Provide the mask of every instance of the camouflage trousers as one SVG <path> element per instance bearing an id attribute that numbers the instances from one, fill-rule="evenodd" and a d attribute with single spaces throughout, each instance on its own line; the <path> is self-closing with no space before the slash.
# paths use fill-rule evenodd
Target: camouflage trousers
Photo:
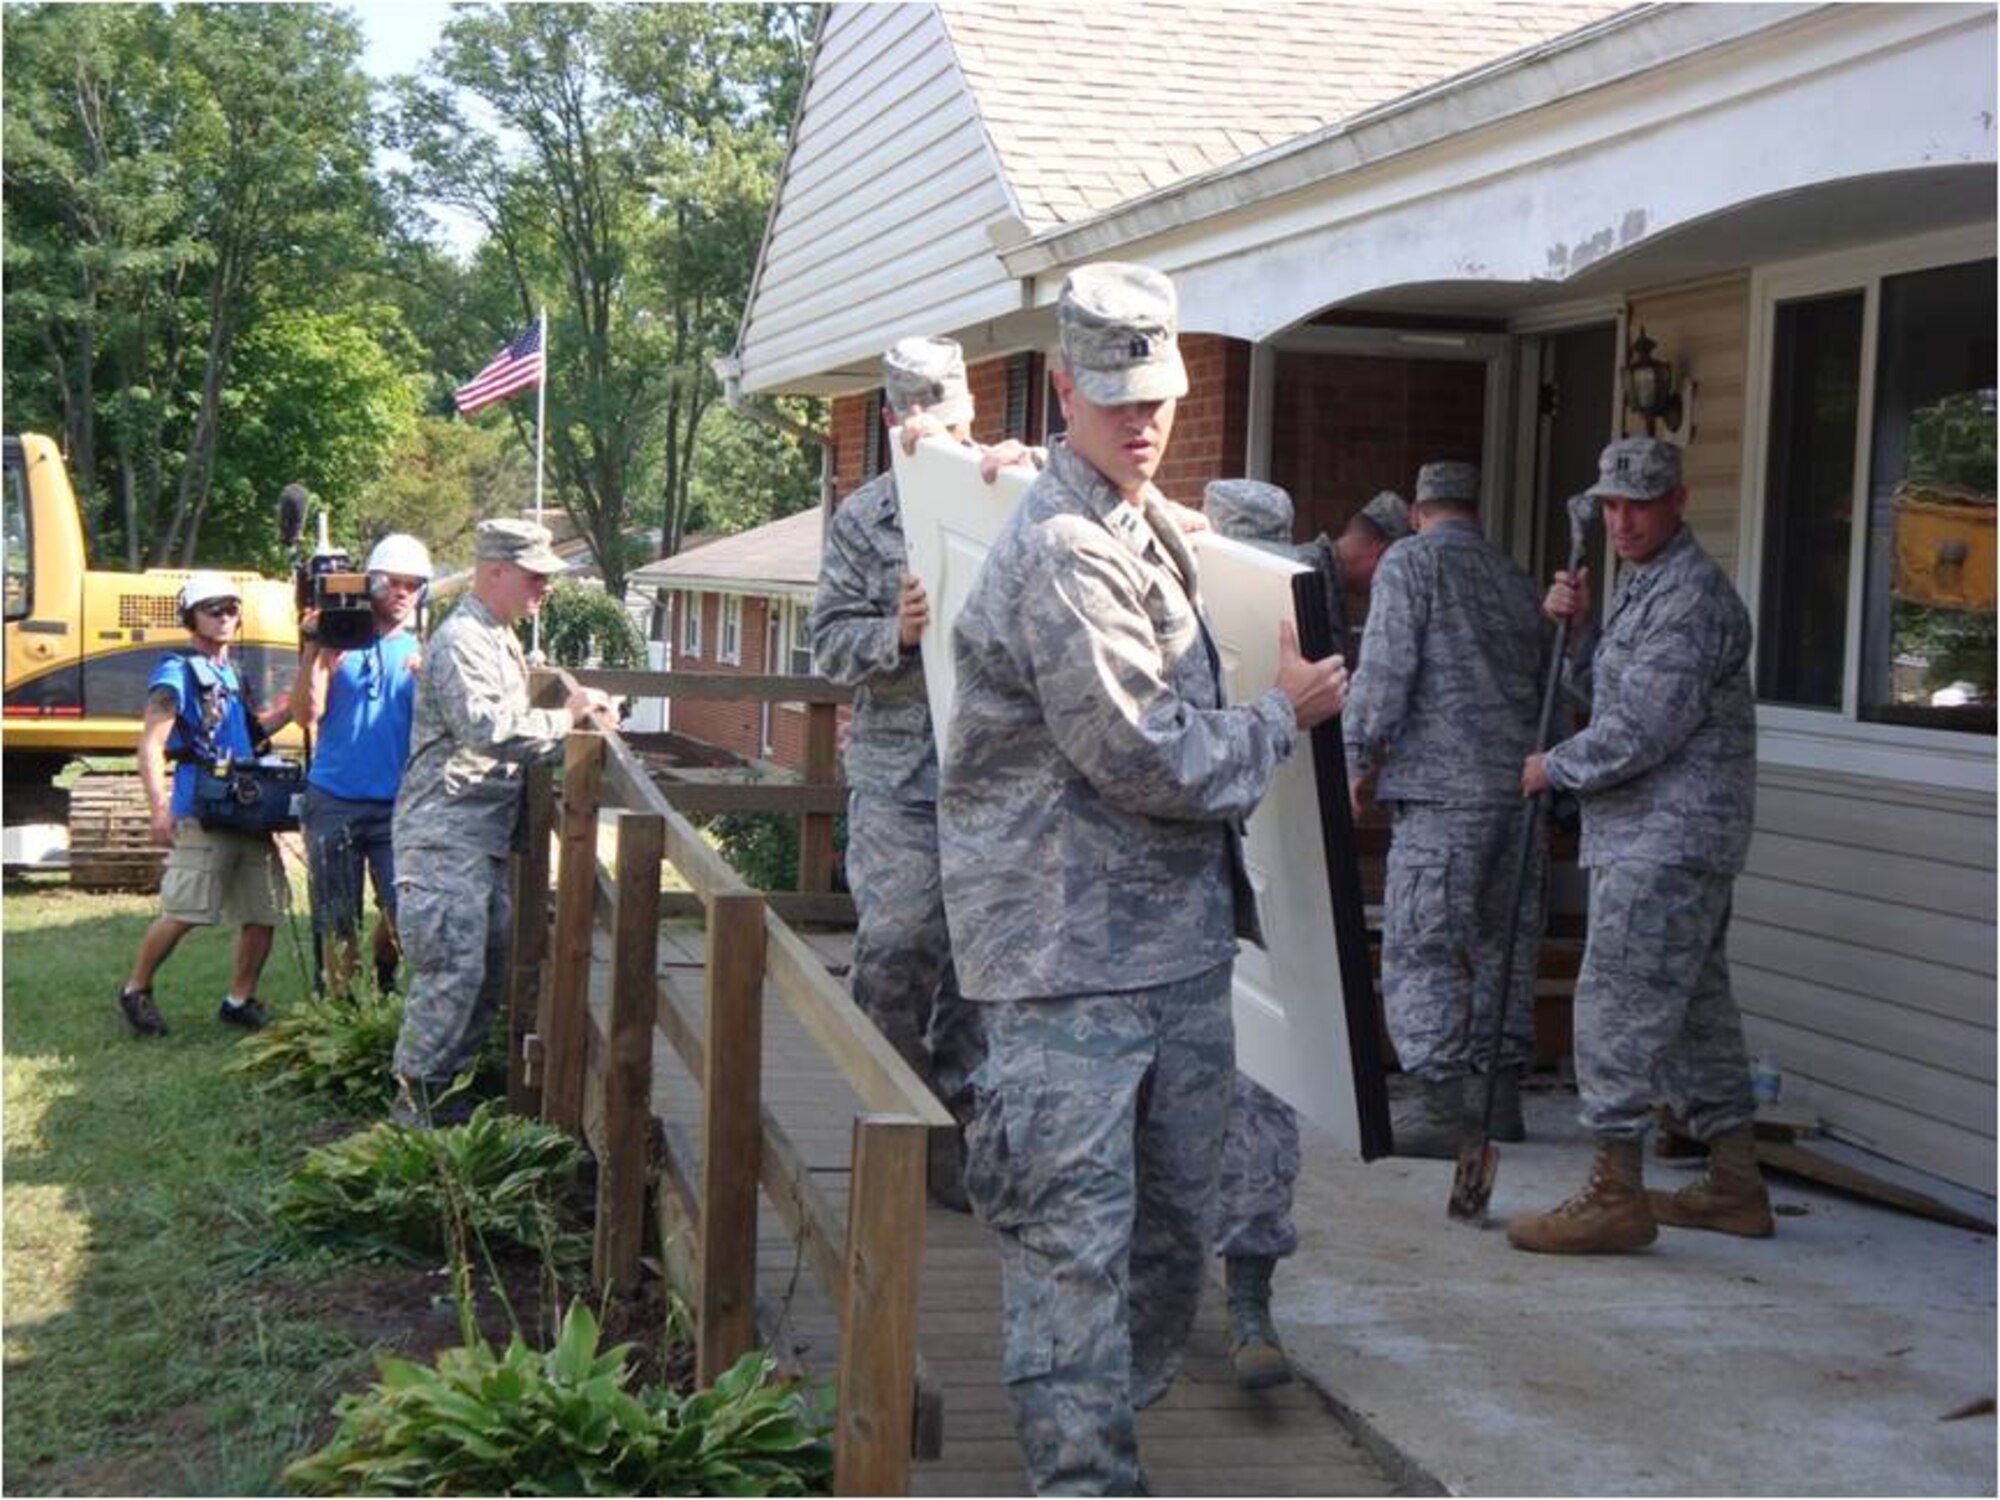
<path id="1" fill-rule="evenodd" d="M 1711 1139 L 1750 1122 L 1754 1111 L 1741 1018 L 1732 994 L 1726 952 L 1734 877 L 1681 867 L 1620 861 L 1590 869 L 1590 926 L 1576 993 L 1576 1069 L 1583 1125 L 1602 1137 L 1637 1138 L 1645 1133 L 1655 1099 L 1664 1099 L 1699 1140 Z"/>
<path id="2" fill-rule="evenodd" d="M 1002 1376 L 1010 1393 L 1030 1483 L 1037 1494 L 1135 1494 L 1140 1483 L 1133 1411 L 1162 1395 L 1175 1376 L 1198 1305 L 1211 1230 L 1234 1049 L 1229 963 L 1190 978 L 1140 991 L 987 1004 L 988 1057 L 975 1079 L 978 1106 L 967 1131 L 967 1189 L 976 1213 L 1000 1238 L 1004 1322 Z"/>
<path id="3" fill-rule="evenodd" d="M 504 997 L 511 911 L 506 857 L 427 848 L 397 851 L 397 913 L 409 983 L 404 1016 L 394 1055 L 394 1070 L 400 1077 L 441 1085 L 473 1063 Z"/>
<path id="4" fill-rule="evenodd" d="M 1485 1069 L 1509 921 L 1515 920 L 1512 901 L 1521 825 L 1528 804 L 1464 805 L 1402 802 L 1394 808 L 1383 921 L 1382 970 L 1387 1025 L 1403 1071 L 1434 1082 Z M 1533 989 L 1545 909 L 1546 829 L 1536 850 L 1518 920 L 1512 989 L 1500 1054 L 1501 1068 L 1522 1068 L 1533 1060 Z"/>
<path id="5" fill-rule="evenodd" d="M 935 804 L 902 802 L 858 789 L 850 792 L 846 865 L 858 917 L 851 972 L 852 995 L 860 1008 L 953 1113 L 963 1119 L 970 1106 L 970 1079 L 985 1053 L 979 1006 L 960 996 L 952 958 L 942 894 Z"/>
<path id="6" fill-rule="evenodd" d="M 1221 1172 L 1215 1253 L 1224 1257 L 1283 1258 L 1295 1252 L 1299 1238 L 1291 1216 L 1300 1163 L 1298 1120 L 1293 1109 L 1239 1071 L 1235 1075 L 1227 1122 Z"/>

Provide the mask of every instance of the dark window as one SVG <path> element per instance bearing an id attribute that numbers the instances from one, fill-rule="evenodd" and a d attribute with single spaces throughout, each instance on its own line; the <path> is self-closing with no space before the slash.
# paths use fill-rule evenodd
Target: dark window
<path id="1" fill-rule="evenodd" d="M 1012 356 L 1007 360 L 1003 436 L 1032 443 L 1039 427 L 1041 396 L 1046 383 L 1041 355 L 1031 352 L 1024 352 Z"/>
<path id="2" fill-rule="evenodd" d="M 1759 629 L 1758 693 L 1765 701 L 1838 709 L 1842 699 L 1864 295 L 1859 292 L 1780 304 L 1776 311 Z"/>
<path id="3" fill-rule="evenodd" d="M 869 394 L 865 407 L 865 437 L 863 475 L 864 479 L 872 479 L 883 472 L 888 462 L 885 440 L 884 416 L 885 404 L 883 392 L 877 389 Z"/>
<path id="4" fill-rule="evenodd" d="M 32 558 L 30 520 L 25 487 L 24 469 L 18 454 L 10 445 L 6 467 L 4 502 L 4 617 L 11 620 L 25 617 L 30 611 L 32 600 Z"/>
<path id="5" fill-rule="evenodd" d="M 1881 282 L 1869 481 L 1858 706 L 1863 719 L 1992 733 L 1995 728 L 1995 486 L 1996 262 L 1988 260 L 1883 278 Z"/>

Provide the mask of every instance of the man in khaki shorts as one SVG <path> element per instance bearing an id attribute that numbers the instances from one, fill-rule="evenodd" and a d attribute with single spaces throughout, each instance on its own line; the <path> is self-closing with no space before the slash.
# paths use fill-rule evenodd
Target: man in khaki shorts
<path id="1" fill-rule="evenodd" d="M 221 924 L 238 927 L 232 981 L 217 1014 L 220 1021 L 254 1031 L 269 1019 L 255 991 L 271 947 L 286 888 L 271 834 L 204 829 L 194 815 L 197 766 L 225 757 L 246 760 L 291 718 L 288 701 L 260 715 L 249 706 L 242 677 L 227 652 L 242 622 L 240 592 L 223 574 L 203 571 L 191 575 L 180 597 L 182 622 L 191 634 L 190 647 L 164 656 L 150 680 L 137 759 L 149 803 L 152 840 L 170 851 L 161 882 L 161 914 L 143 936 L 131 973 L 119 992 L 120 1011 L 138 1037 L 162 1036 L 168 1030 L 152 994 L 153 976 L 191 928 Z M 175 761 L 170 783 L 166 769 L 168 757 Z"/>

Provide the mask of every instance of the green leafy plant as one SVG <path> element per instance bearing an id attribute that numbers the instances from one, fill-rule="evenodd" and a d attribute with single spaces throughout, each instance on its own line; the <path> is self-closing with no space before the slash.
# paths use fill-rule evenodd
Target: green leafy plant
<path id="1" fill-rule="evenodd" d="M 555 583 L 540 612 L 541 641 L 551 663 L 565 667 L 639 668 L 645 665 L 645 641 L 624 606 L 599 586 L 566 580 Z M 525 646 L 528 642 L 530 626 L 525 621 L 515 627 Z"/>
<path id="2" fill-rule="evenodd" d="M 234 1068 L 262 1076 L 273 1083 L 328 1098 L 357 1113 L 379 1113 L 387 1109 L 393 1097 L 392 1058 L 403 1014 L 401 998 L 358 985 L 349 997 L 311 996 L 288 1010 L 268 1026 L 244 1039 Z"/>
<path id="3" fill-rule="evenodd" d="M 1991 393 L 1961 392 L 1913 412 L 1909 418 L 1907 470 L 1912 480 L 1962 486 L 1986 498 L 1994 495 L 1996 468 L 1996 429 Z"/>
<path id="4" fill-rule="evenodd" d="M 300 1167 L 274 1191 L 271 1208 L 278 1222 L 297 1240 L 414 1261 L 463 1252 L 459 1224 L 489 1248 L 514 1247 L 571 1262 L 588 1252 L 581 1235 L 556 1228 L 555 1204 L 576 1183 L 583 1155 L 575 1141 L 555 1127 L 503 1113 L 495 1103 L 479 1106 L 464 1125 L 425 1131 L 385 1121 L 338 1142 L 309 1151 Z"/>
<path id="5" fill-rule="evenodd" d="M 518 1494 L 795 1495 L 825 1492 L 832 1476 L 826 1417 L 794 1388 L 774 1383 L 768 1355 L 747 1354 L 710 1389 L 687 1397 L 653 1384 L 631 1392 L 626 1344 L 599 1352 L 599 1325 L 586 1306 L 571 1305 L 553 1349 L 533 1351 L 518 1334 L 497 1354 L 484 1340 L 441 1352 L 431 1367 L 384 1357 L 376 1385 L 339 1403 L 339 1428 L 330 1444 L 287 1469 L 288 1482 L 307 1492 L 333 1494 Z"/>
<path id="6" fill-rule="evenodd" d="M 788 891 L 797 889 L 800 831 L 799 819 L 792 814 L 747 812 L 719 814 L 707 821 L 707 830 L 729 863 L 748 884 L 765 891 Z M 835 889 L 847 890 L 845 875 L 846 824 L 844 816 L 835 819 Z"/>

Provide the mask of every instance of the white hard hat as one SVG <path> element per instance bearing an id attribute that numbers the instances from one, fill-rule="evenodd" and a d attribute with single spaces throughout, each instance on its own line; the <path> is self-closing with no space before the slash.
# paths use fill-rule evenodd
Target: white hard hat
<path id="1" fill-rule="evenodd" d="M 382 538 L 370 552 L 364 571 L 419 578 L 427 582 L 434 575 L 431 560 L 425 545 L 411 534 L 393 533 Z"/>
<path id="2" fill-rule="evenodd" d="M 201 570 L 193 573 L 186 581 L 180 595 L 180 608 L 184 613 L 204 603 L 222 599 L 242 600 L 242 589 L 222 573 L 210 570 Z"/>

